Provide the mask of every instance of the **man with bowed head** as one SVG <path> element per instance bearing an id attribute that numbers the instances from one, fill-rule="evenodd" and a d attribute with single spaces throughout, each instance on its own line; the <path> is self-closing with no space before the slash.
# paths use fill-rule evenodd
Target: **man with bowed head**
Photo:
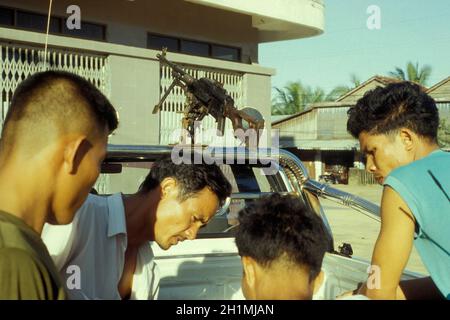
<path id="1" fill-rule="evenodd" d="M 425 299 L 450 297 L 450 168 L 450 154 L 439 149 L 437 138 L 439 115 L 435 102 L 419 85 L 408 82 L 400 82 L 377 88 L 368 92 L 348 111 L 349 117 L 347 125 L 348 130 L 355 138 L 359 139 L 361 151 L 366 157 L 366 170 L 374 174 L 379 183 L 384 186 L 381 204 L 381 229 L 372 255 L 372 265 L 380 268 L 381 284 L 379 288 L 369 288 L 364 284 L 358 291 L 374 299 Z M 407 263 L 414 244 L 430 275 L 426 278 L 400 282 L 400 278 Z"/>
<path id="2" fill-rule="evenodd" d="M 169 156 L 154 162 L 147 176 L 136 193 L 128 195 L 119 193 L 108 196 L 89 195 L 87 200 L 77 214 L 72 224 L 66 227 L 46 225 L 43 237 L 56 263 L 61 275 L 66 281 L 69 298 L 74 299 L 133 299 L 144 300 L 157 298 L 159 291 L 159 274 L 149 242 L 154 240 L 162 249 L 166 250 L 182 241 L 195 239 L 200 228 L 209 222 L 227 197 L 231 194 L 231 186 L 217 165 L 174 163 Z M 70 269 L 74 264 L 80 268 L 80 286 L 70 285 L 72 273 Z"/>

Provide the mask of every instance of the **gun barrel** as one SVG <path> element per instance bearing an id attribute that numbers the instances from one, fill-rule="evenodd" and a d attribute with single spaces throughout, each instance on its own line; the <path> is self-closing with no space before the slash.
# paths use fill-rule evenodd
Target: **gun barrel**
<path id="1" fill-rule="evenodd" d="M 217 120 L 217 129 L 219 132 L 222 137 L 224 135 L 225 123 L 226 118 L 221 116 Z"/>
<path id="2" fill-rule="evenodd" d="M 179 74 L 183 81 L 184 81 L 189 84 L 191 84 L 193 83 L 195 79 L 184 71 L 181 67 L 174 63 L 170 61 L 165 58 L 165 55 L 157 54 L 157 57 L 160 61 L 161 62 L 169 66 L 174 71 Z"/>

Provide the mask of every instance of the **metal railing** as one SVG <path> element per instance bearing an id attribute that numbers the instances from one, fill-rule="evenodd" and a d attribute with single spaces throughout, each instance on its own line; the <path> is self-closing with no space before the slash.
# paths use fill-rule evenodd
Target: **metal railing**
<path id="1" fill-rule="evenodd" d="M 44 49 L 36 47 L 14 44 L 0 43 L 0 68 L 1 72 L 0 79 L 0 130 L 6 116 L 13 94 L 18 85 L 25 79 L 33 74 L 45 70 L 62 70 L 77 74 L 89 81 L 102 91 L 105 95 L 109 96 L 109 72 L 107 56 L 88 54 L 59 49 L 50 48 L 47 52 L 47 57 L 44 57 Z"/>

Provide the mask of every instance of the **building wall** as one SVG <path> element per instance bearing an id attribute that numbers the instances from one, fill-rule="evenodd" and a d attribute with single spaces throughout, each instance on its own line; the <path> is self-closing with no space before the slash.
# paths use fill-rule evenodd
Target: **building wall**
<path id="1" fill-rule="evenodd" d="M 317 138 L 325 140 L 342 139 L 352 139 L 352 137 L 347 131 L 346 126 L 348 117 L 347 112 L 350 107 L 329 107 L 325 108 L 317 108 L 318 115 L 317 126 Z"/>
<path id="2" fill-rule="evenodd" d="M 147 36 L 148 32 L 196 40 L 237 47 L 241 48 L 242 61 L 246 63 L 258 61 L 257 29 L 253 28 L 251 16 L 204 6 L 179 0 L 124 1 L 98 0 L 78 0 L 76 4 L 80 7 L 82 20 L 103 24 L 107 24 L 107 41 L 112 43 L 143 48 L 147 48 Z M 31 0 L 2 0 L 2 5 L 33 11 L 46 14 L 48 9 L 48 2 Z M 70 16 L 65 12 L 68 6 L 74 4 L 72 0 L 53 1 L 53 14 L 63 17 Z"/>
<path id="3" fill-rule="evenodd" d="M 155 58 L 158 51 L 114 44 L 54 35 L 49 35 L 49 48 L 56 48 L 68 51 L 93 53 L 102 55 L 107 57 L 109 72 L 109 88 L 106 92 L 118 110 L 120 118 L 120 125 L 114 136 L 110 138 L 111 143 L 138 144 L 159 144 L 160 122 L 160 114 L 153 115 L 152 110 L 159 100 L 160 96 L 160 88 L 159 61 Z M 245 105 L 257 108 L 269 120 L 271 104 L 270 97 L 271 77 L 274 73 L 274 70 L 259 66 L 219 60 L 181 54 L 168 54 L 168 59 L 181 64 L 206 67 L 227 71 L 238 71 L 243 73 L 246 79 L 242 88 Z M 42 49 L 44 38 L 42 33 L 5 28 L 0 27 L 0 39 L 10 42 Z M 242 108 L 243 104 L 236 107 Z M 267 126 L 270 130 L 270 122 Z"/>
<path id="4" fill-rule="evenodd" d="M 450 78 L 446 80 L 443 84 L 429 92 L 427 93 L 434 99 L 435 99 L 439 112 L 440 118 L 444 119 L 448 122 L 450 122 Z"/>
<path id="5" fill-rule="evenodd" d="M 315 107 L 311 110 L 285 121 L 273 125 L 273 129 L 279 129 L 281 137 L 280 139 L 282 147 L 291 147 L 291 150 L 298 149 L 293 153 L 297 154 L 307 167 L 311 178 L 317 180 L 325 171 L 337 173 L 339 171 L 342 181 L 346 183 L 348 168 L 354 166 L 356 150 L 349 150 L 349 141 L 357 141 L 346 131 L 347 115 L 348 106 L 335 106 Z"/>
<path id="6" fill-rule="evenodd" d="M 273 126 L 273 129 L 279 130 L 280 138 L 280 146 L 287 146 L 291 147 L 296 146 L 299 140 L 312 140 L 317 139 L 317 111 L 318 110 L 314 109 L 309 112 L 307 112 L 301 115 L 279 123 Z"/>
<path id="7" fill-rule="evenodd" d="M 271 105 L 266 103 L 271 101 L 271 83 L 270 78 L 265 77 L 257 74 L 252 74 L 248 73 L 244 75 L 243 81 L 244 91 L 243 99 L 243 103 L 242 107 L 251 107 L 259 110 L 262 114 L 265 120 L 265 130 L 270 133 L 271 131 L 271 124 L 270 120 L 271 116 Z M 269 133 L 265 142 L 267 147 L 272 146 L 272 139 Z M 264 146 L 261 142 L 260 144 Z"/>
<path id="8" fill-rule="evenodd" d="M 343 106 L 337 107 L 318 107 L 293 118 L 276 124 L 273 127 L 279 130 L 281 138 L 282 145 L 293 146 L 298 146 L 299 141 L 304 140 L 331 140 L 354 139 L 347 131 L 346 126 L 348 116 L 347 115 L 347 111 L 349 107 Z"/>
<path id="9" fill-rule="evenodd" d="M 110 65 L 110 81 L 111 85 L 110 94 L 110 98 L 119 113 L 120 124 L 116 134 L 111 137 L 111 142 L 118 144 L 159 144 L 159 135 L 154 133 L 160 132 L 159 114 L 152 114 L 153 107 L 159 99 L 159 62 L 152 60 L 135 58 L 116 55 L 112 55 L 108 58 Z"/>

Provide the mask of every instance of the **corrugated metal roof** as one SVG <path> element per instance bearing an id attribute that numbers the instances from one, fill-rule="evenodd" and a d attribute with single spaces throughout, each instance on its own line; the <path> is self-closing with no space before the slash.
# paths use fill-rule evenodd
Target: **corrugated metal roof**
<path id="1" fill-rule="evenodd" d="M 450 76 L 446 78 L 437 83 L 428 89 L 427 92 L 429 94 L 436 90 L 436 89 L 449 82 L 450 82 Z"/>
<path id="2" fill-rule="evenodd" d="M 272 115 L 271 118 L 271 123 L 278 122 L 288 118 L 292 116 L 293 115 Z"/>
<path id="3" fill-rule="evenodd" d="M 302 150 L 350 150 L 359 149 L 359 141 L 355 139 L 337 140 L 300 140 L 285 142 L 285 144 L 281 137 L 280 146 L 283 147 L 296 147 Z"/>
<path id="4" fill-rule="evenodd" d="M 332 108 L 341 107 L 348 108 L 354 104 L 338 102 L 323 102 L 319 103 L 312 104 L 306 109 L 293 115 L 281 116 L 272 116 L 272 127 L 276 127 L 280 124 L 285 122 L 286 121 L 299 117 L 312 111 L 316 109 Z M 279 118 L 273 118 L 275 117 L 281 117 Z M 285 118 L 280 118 L 283 117 Z"/>
<path id="5" fill-rule="evenodd" d="M 378 75 L 375 75 L 362 83 L 358 86 L 349 91 L 337 99 L 336 98 L 336 102 L 339 102 L 347 98 L 352 96 L 358 91 L 359 91 L 372 82 L 377 82 L 385 86 L 391 83 L 394 83 L 402 81 L 401 80 L 389 77 L 382 76 Z M 362 95 L 359 96 L 362 97 Z"/>

